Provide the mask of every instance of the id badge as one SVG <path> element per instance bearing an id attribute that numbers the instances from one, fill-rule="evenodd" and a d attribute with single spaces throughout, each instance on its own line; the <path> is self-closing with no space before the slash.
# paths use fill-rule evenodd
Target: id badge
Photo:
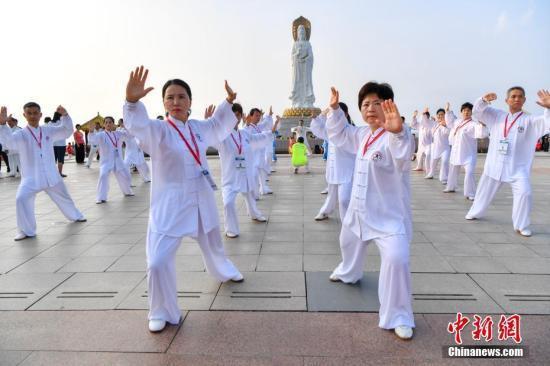
<path id="1" fill-rule="evenodd" d="M 246 168 L 246 164 L 245 159 L 243 156 L 236 156 L 235 159 L 235 167 L 238 169 L 244 169 Z"/>
<path id="2" fill-rule="evenodd" d="M 204 169 L 203 168 L 202 173 L 203 175 L 206 179 L 209 184 L 213 190 L 217 190 L 217 186 L 213 179 L 208 170 Z"/>
<path id="3" fill-rule="evenodd" d="M 505 139 L 499 141 L 499 146 L 498 150 L 501 155 L 507 155 L 509 147 L 509 141 Z"/>

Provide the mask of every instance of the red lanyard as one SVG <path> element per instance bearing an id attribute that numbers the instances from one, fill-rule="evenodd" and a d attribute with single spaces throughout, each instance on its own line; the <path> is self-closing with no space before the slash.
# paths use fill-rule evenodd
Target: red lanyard
<path id="1" fill-rule="evenodd" d="M 457 127 L 455 131 L 453 136 L 457 136 L 456 135 L 458 132 L 460 128 L 461 128 L 472 120 L 471 118 L 466 120 L 463 123 Z"/>
<path id="2" fill-rule="evenodd" d="M 242 154 L 242 138 L 240 132 L 241 131 L 238 131 L 239 139 L 239 143 L 237 143 L 236 139 L 234 137 L 232 132 L 231 131 L 231 136 L 237 148 L 239 156 L 240 155 Z"/>
<path id="3" fill-rule="evenodd" d="M 193 150 L 186 138 L 170 118 L 168 116 L 167 120 L 172 127 L 176 130 L 187 147 L 189 151 L 199 166 L 203 167 L 202 166 L 200 159 L 200 152 L 197 144 L 195 138 L 194 134 L 189 125 L 188 126 L 192 140 L 193 144 L 194 144 L 195 150 Z"/>
<path id="4" fill-rule="evenodd" d="M 252 124 L 252 125 L 257 133 L 260 133 L 261 132 L 259 128 L 254 124 Z"/>
<path id="5" fill-rule="evenodd" d="M 27 128 L 33 137 L 34 139 L 37 143 L 40 149 L 42 148 L 42 131 L 40 127 L 39 128 L 40 133 L 39 137 L 40 137 L 38 140 L 32 130 L 31 130 L 28 125 Z"/>
<path id="6" fill-rule="evenodd" d="M 376 135 L 371 141 L 372 136 L 373 138 L 373 134 L 371 133 L 364 146 L 363 151 L 363 156 L 364 156 L 369 147 L 383 134 L 387 131 L 384 129 Z"/>
<path id="7" fill-rule="evenodd" d="M 514 119 L 509 128 L 507 127 L 508 125 L 508 115 L 506 116 L 504 130 L 504 138 L 508 138 L 507 137 L 509 133 L 509 132 L 518 119 L 522 116 L 523 112 L 522 112 Z"/>
<path id="8" fill-rule="evenodd" d="M 117 149 L 118 144 L 118 140 L 116 135 L 117 134 L 113 133 L 114 138 L 115 138 L 113 142 L 113 139 L 111 137 L 109 132 L 105 130 L 106 134 L 110 140 L 115 149 Z"/>

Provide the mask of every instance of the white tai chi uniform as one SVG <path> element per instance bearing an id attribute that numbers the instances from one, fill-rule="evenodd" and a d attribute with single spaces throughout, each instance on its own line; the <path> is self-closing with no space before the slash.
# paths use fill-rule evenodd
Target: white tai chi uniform
<path id="1" fill-rule="evenodd" d="M 449 161 L 451 148 L 449 142 L 449 136 L 450 128 L 447 126 L 442 124 L 438 124 L 434 127 L 433 127 L 431 132 L 433 139 L 431 146 L 431 158 L 428 173 L 427 171 L 426 177 L 434 177 L 437 165 L 441 161 L 439 173 L 439 180 L 442 182 L 447 182 L 449 167 Z"/>
<path id="2" fill-rule="evenodd" d="M 122 145 L 123 139 L 127 137 L 129 133 L 122 131 L 109 131 L 105 130 L 94 134 L 92 138 L 92 142 L 98 145 L 100 153 L 100 171 L 97 188 L 96 202 L 107 201 L 109 189 L 109 176 L 112 171 L 115 175 L 122 192 L 126 195 L 132 195 L 134 194 L 131 188 L 131 176 L 128 168 L 124 163 L 122 157 Z"/>
<path id="3" fill-rule="evenodd" d="M 412 235 L 412 226 L 410 196 L 410 158 L 412 151 L 412 136 L 408 127 L 403 126 L 403 131 L 397 134 L 386 132 L 381 128 L 372 134 L 369 127 L 358 127 L 349 125 L 342 109 L 329 112 L 327 123 L 328 138 L 336 145 L 356 154 L 356 159 L 351 200 L 343 222 L 340 237 L 342 260 L 331 276 L 347 283 L 354 283 L 362 278 L 367 244 L 375 243 L 380 250 L 381 262 L 378 291 L 380 304 L 379 327 L 392 330 L 399 325 L 414 327 L 414 319 L 412 310 L 411 277 L 409 265 L 409 248 Z"/>
<path id="4" fill-rule="evenodd" d="M 471 119 L 465 120 L 458 120 L 455 116 L 452 111 L 446 112 L 446 120 L 452 122 L 453 126 L 449 133 L 449 142 L 452 146 L 450 154 L 450 163 L 446 191 L 455 191 L 458 187 L 458 176 L 460 171 L 460 167 L 463 166 L 465 171 L 464 184 L 464 196 L 468 198 L 474 198 L 476 189 L 475 174 L 474 176 L 477 159 L 477 138 L 482 138 L 486 136 L 486 129 L 478 122 Z"/>
<path id="5" fill-rule="evenodd" d="M 98 144 L 93 142 L 94 140 L 93 136 L 98 133 L 102 131 L 101 130 L 97 131 L 96 130 L 92 130 L 88 135 L 88 140 L 91 146 L 90 145 L 90 150 L 86 164 L 87 167 L 90 168 L 93 161 L 96 158 L 98 150 Z"/>
<path id="6" fill-rule="evenodd" d="M 10 167 L 10 174 L 7 176 L 17 176 L 17 174 L 20 174 L 21 168 L 21 164 L 19 154 L 17 150 L 13 149 L 9 149 L 7 153 Z M 18 126 L 13 125 L 15 126 L 11 127 L 12 133 L 14 133 L 22 129 Z"/>
<path id="7" fill-rule="evenodd" d="M 413 117 L 411 125 L 412 128 L 417 129 L 418 133 L 417 165 L 415 169 L 424 169 L 424 166 L 428 170 L 430 165 L 431 157 L 431 146 L 433 139 L 432 133 L 432 129 L 434 126 L 434 122 L 424 114 L 422 114 L 421 120 L 419 123 L 417 117 Z"/>
<path id="8" fill-rule="evenodd" d="M 273 192 L 267 182 L 268 176 L 271 172 L 271 164 L 266 161 L 265 157 L 267 146 L 264 146 L 254 154 L 254 162 L 256 178 L 255 193 L 255 198 L 259 198 L 259 194 L 265 195 Z M 252 124 L 247 125 L 245 129 L 251 134 L 258 134 L 267 131 L 271 132 L 273 125 L 273 120 L 271 116 L 268 115 L 263 118 L 263 120 L 256 125 Z"/>
<path id="9" fill-rule="evenodd" d="M 260 218 L 262 214 L 257 207 L 253 189 L 256 183 L 253 169 L 254 155 L 261 151 L 272 142 L 271 132 L 267 131 L 257 134 L 251 134 L 245 128 L 237 131 L 233 131 L 218 147 L 220 159 L 222 175 L 222 195 L 224 207 L 224 215 L 225 231 L 238 235 L 239 231 L 237 212 L 235 202 L 238 193 L 242 194 L 246 202 L 248 213 L 251 219 Z"/>
<path id="10" fill-rule="evenodd" d="M 315 136 L 328 141 L 328 153 L 326 165 L 326 179 L 328 186 L 328 193 L 324 203 L 318 214 L 330 215 L 336 207 L 336 202 L 339 202 L 339 209 L 340 219 L 343 221 L 350 202 L 355 161 L 355 153 L 351 153 L 342 148 L 337 147 L 331 142 L 326 130 L 326 116 L 320 115 L 311 121 L 311 130 Z"/>
<path id="11" fill-rule="evenodd" d="M 512 189 L 513 197 L 512 217 L 514 230 L 520 230 L 527 229 L 530 224 L 530 213 L 532 205 L 532 196 L 530 180 L 530 173 L 534 156 L 536 141 L 550 129 L 550 109 L 544 109 L 544 115 L 536 116 L 523 112 L 512 114 L 491 107 L 480 98 L 474 104 L 473 115 L 486 124 L 490 132 L 490 144 L 482 176 L 476 194 L 476 198 L 467 215 L 478 219 L 484 216 L 488 207 L 502 183 L 509 183 Z"/>
<path id="12" fill-rule="evenodd" d="M 134 165 L 137 169 L 144 182 L 151 182 L 150 172 L 149 168 L 145 159 L 144 154 L 140 147 L 139 148 L 139 143 L 135 137 L 128 133 L 126 137 L 124 137 L 124 141 L 126 146 L 124 159 L 124 163 L 127 167 L 129 171 Z M 127 131 L 125 128 L 122 128 L 118 130 Z"/>
<path id="13" fill-rule="evenodd" d="M 82 213 L 78 210 L 69 194 L 55 163 L 53 147 L 53 142 L 59 140 L 68 138 L 72 134 L 73 124 L 70 116 L 62 116 L 60 125 L 56 126 L 45 125 L 34 128 L 30 126 L 13 132 L 7 125 L 0 126 L 0 140 L 7 149 L 19 151 L 21 165 L 21 181 L 16 196 L 16 216 L 18 229 L 27 236 L 36 236 L 35 199 L 37 193 L 45 191 L 59 208 L 66 218 L 72 221 L 83 219 Z"/>
<path id="14" fill-rule="evenodd" d="M 215 111 L 212 117 L 206 121 L 189 120 L 185 123 L 172 118 L 173 124 L 167 121 L 149 119 L 145 107 L 141 102 L 135 103 L 126 102 L 123 116 L 126 128 L 139 140 L 142 148 L 151 156 L 152 166 L 152 181 L 146 253 L 147 257 L 147 273 L 149 301 L 149 319 L 163 320 L 176 325 L 181 316 L 177 301 L 175 255 L 183 237 L 190 236 L 198 241 L 207 271 L 218 280 L 225 281 L 239 277 L 240 273 L 230 260 L 225 256 L 219 225 L 219 218 L 213 189 L 207 178 L 208 166 L 206 151 L 208 147 L 220 144 L 229 134 L 237 121 L 229 103 L 225 100 Z M 197 153 L 200 165 L 195 158 Z"/>

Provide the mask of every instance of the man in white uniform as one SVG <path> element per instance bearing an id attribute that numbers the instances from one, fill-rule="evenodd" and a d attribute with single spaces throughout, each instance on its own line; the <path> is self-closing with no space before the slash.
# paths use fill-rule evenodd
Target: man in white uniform
<path id="1" fill-rule="evenodd" d="M 261 133 L 250 133 L 248 129 L 237 129 L 242 117 L 243 111 L 241 105 L 234 102 L 232 109 L 237 119 L 234 129 L 230 134 L 222 143 L 217 146 L 220 158 L 222 177 L 222 195 L 224 207 L 224 220 L 226 236 L 230 238 L 235 238 L 240 234 L 236 207 L 235 203 L 238 193 L 241 193 L 245 200 L 249 217 L 253 220 L 264 222 L 267 220 L 257 207 L 253 189 L 256 183 L 253 169 L 254 155 L 261 151 L 272 143 L 272 131 L 264 131 Z M 273 129 L 277 128 L 280 119 L 277 119 Z"/>
<path id="2" fill-rule="evenodd" d="M 419 122 L 417 118 L 418 114 L 418 111 L 414 111 L 411 124 L 411 128 L 416 129 L 418 136 L 418 150 L 416 155 L 417 159 L 417 165 L 414 171 L 421 171 L 425 169 L 429 170 L 431 158 L 431 146 L 433 138 L 432 134 L 432 130 L 435 124 L 430 118 L 429 109 L 426 107 Z"/>
<path id="3" fill-rule="evenodd" d="M 93 136 L 98 133 L 102 131 L 101 126 L 97 121 L 94 128 L 94 129 L 89 132 L 88 137 L 88 141 L 90 144 L 90 149 L 86 165 L 87 168 L 90 168 L 93 161 L 96 158 L 98 150 L 98 146 L 97 143 L 93 143 L 92 141 L 94 140 Z"/>
<path id="4" fill-rule="evenodd" d="M 36 194 L 44 190 L 69 220 L 79 222 L 87 221 L 82 214 L 75 206 L 55 165 L 53 146 L 53 141 L 69 138 L 73 130 L 73 123 L 66 110 L 61 106 L 56 109 L 61 115 L 61 126 L 38 126 L 42 115 L 40 106 L 36 103 L 30 102 L 23 107 L 24 116 L 28 123 L 27 127 L 14 132 L 6 124 L 8 119 L 6 107 L 1 107 L 0 114 L 0 140 L 7 149 L 19 151 L 21 163 L 21 181 L 16 196 L 16 213 L 18 232 L 14 239 L 17 241 L 36 236 L 36 220 L 34 211 Z"/>
<path id="5" fill-rule="evenodd" d="M 208 147 L 220 144 L 230 133 L 237 121 L 230 107 L 237 96 L 226 82 L 227 98 L 218 107 L 212 117 L 206 121 L 189 120 L 192 98 L 190 86 L 180 79 L 172 79 L 165 83 L 162 92 L 164 106 L 169 115 L 166 121 L 149 119 L 144 105 L 139 100 L 154 88 L 144 88 L 148 72 L 141 66 L 131 73 L 126 90 L 126 102 L 124 106 L 124 119 L 126 127 L 140 142 L 143 149 L 151 156 L 153 177 L 152 182 L 146 250 L 149 311 L 149 331 L 154 332 L 162 331 L 167 323 L 178 324 L 181 319 L 181 312 L 178 306 L 175 260 L 176 253 L 183 237 L 192 237 L 198 241 L 207 271 L 219 281 L 243 281 L 243 276 L 225 255 L 219 225 L 219 219 L 214 193 L 216 186 L 209 170 L 206 152 Z"/>
<path id="6" fill-rule="evenodd" d="M 256 178 L 257 183 L 255 189 L 255 198 L 259 200 L 259 194 L 264 195 L 273 193 L 267 182 L 268 176 L 271 172 L 271 168 L 270 164 L 267 164 L 265 158 L 265 151 L 267 147 L 264 147 L 255 154 L 254 158 L 254 162 Z M 262 112 L 257 108 L 251 109 L 246 122 L 247 124 L 245 128 L 250 134 L 258 134 L 267 131 L 272 132 L 273 122 L 272 116 L 273 114 L 272 109 L 270 106 L 269 114 L 262 118 Z"/>
<path id="7" fill-rule="evenodd" d="M 503 182 L 511 185 L 513 196 L 512 218 L 514 230 L 524 236 L 531 236 L 530 223 L 530 213 L 532 205 L 532 196 L 530 180 L 530 173 L 535 151 L 535 145 L 538 139 L 550 130 L 550 93 L 546 90 L 539 90 L 538 95 L 539 99 L 536 103 L 545 108 L 543 115 L 534 116 L 521 110 L 526 100 L 524 88 L 517 86 L 508 89 L 506 100 L 509 108 L 507 112 L 490 107 L 490 103 L 498 98 L 495 93 L 489 93 L 477 100 L 473 110 L 474 117 L 483 121 L 490 130 L 490 144 L 484 169 L 476 195 L 476 199 L 465 218 L 470 220 L 483 217 L 487 209 Z"/>
<path id="8" fill-rule="evenodd" d="M 125 127 L 122 119 L 119 119 L 119 125 L 118 130 L 126 134 L 124 138 L 125 146 L 124 163 L 127 167 L 128 171 L 130 171 L 132 167 L 136 168 L 144 182 L 148 183 L 151 181 L 149 168 L 145 159 L 144 154 L 140 147 L 137 139 L 129 133 Z"/>
<path id="9" fill-rule="evenodd" d="M 340 237 L 342 261 L 329 277 L 333 281 L 341 281 L 347 283 L 355 283 L 363 277 L 365 253 L 368 245 L 374 243 L 379 247 L 381 262 L 378 291 L 380 304 L 379 327 L 393 330 L 400 339 L 410 339 L 413 335 L 414 319 L 412 309 L 411 275 L 409 266 L 410 256 L 409 248 L 412 237 L 412 226 L 410 196 L 410 158 L 413 145 L 411 131 L 404 125 L 398 110 L 393 101 L 393 92 L 390 85 L 369 82 L 360 89 L 358 102 L 363 120 L 369 125 L 364 127 L 350 126 L 338 104 L 339 94 L 333 87 L 330 103 L 331 111 L 328 115 L 327 128 L 329 139 L 337 146 L 356 154 L 356 160 L 351 200 L 343 222 Z"/>
<path id="10" fill-rule="evenodd" d="M 436 114 L 437 121 L 437 125 L 432 128 L 431 134 L 433 140 L 431 146 L 431 159 L 427 173 L 425 177 L 427 179 L 433 179 L 437 165 L 441 160 L 441 164 L 439 172 L 439 180 L 444 184 L 446 184 L 448 175 L 450 150 L 449 137 L 449 133 L 450 129 L 445 122 L 445 109 L 439 109 Z"/>
<path id="11" fill-rule="evenodd" d="M 131 186 L 131 176 L 128 168 L 124 163 L 122 157 L 122 142 L 129 134 L 124 131 L 115 131 L 114 118 L 109 116 L 104 118 L 105 130 L 94 134 L 91 139 L 91 143 L 98 145 L 100 153 L 100 171 L 97 188 L 96 203 L 101 204 L 107 201 L 109 189 L 109 177 L 111 172 L 114 173 L 120 188 L 125 196 L 134 196 Z"/>
<path id="12" fill-rule="evenodd" d="M 10 166 L 10 173 L 6 176 L 11 177 L 19 177 L 21 170 L 21 165 L 19 155 L 19 153 L 14 149 L 8 151 L 8 158 Z M 7 123 L 11 129 L 13 134 L 14 133 L 22 129 L 18 125 L 18 120 L 10 116 Z"/>
<path id="13" fill-rule="evenodd" d="M 312 132 L 318 137 L 324 140 L 328 140 L 328 153 L 326 165 L 326 179 L 328 186 L 328 194 L 323 205 L 315 218 L 318 221 L 326 219 L 335 210 L 337 201 L 339 205 L 340 220 L 343 221 L 350 201 L 355 160 L 355 154 L 351 153 L 340 147 L 336 147 L 330 140 L 326 128 L 326 116 L 330 110 L 328 109 L 312 120 L 310 126 Z M 347 106 L 340 101 L 339 106 L 345 113 L 347 121 L 351 126 L 351 119 L 347 111 Z"/>

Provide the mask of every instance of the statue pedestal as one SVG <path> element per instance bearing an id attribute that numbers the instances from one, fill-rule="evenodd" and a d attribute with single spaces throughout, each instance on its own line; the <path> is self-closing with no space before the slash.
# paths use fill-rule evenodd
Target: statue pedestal
<path id="1" fill-rule="evenodd" d="M 311 113 L 307 116 L 286 117 L 284 113 L 280 121 L 278 130 L 281 137 L 277 139 L 276 146 L 276 153 L 288 153 L 288 141 L 291 136 L 291 129 L 299 125 L 301 120 L 305 121 L 304 122 L 304 127 L 309 127 L 312 119 Z M 307 136 L 309 144 L 313 153 L 316 145 L 322 146 L 323 140 L 315 136 L 308 132 Z M 320 112 L 313 115 L 316 116 L 321 112 L 319 108 L 312 108 L 312 110 L 317 110 Z"/>

